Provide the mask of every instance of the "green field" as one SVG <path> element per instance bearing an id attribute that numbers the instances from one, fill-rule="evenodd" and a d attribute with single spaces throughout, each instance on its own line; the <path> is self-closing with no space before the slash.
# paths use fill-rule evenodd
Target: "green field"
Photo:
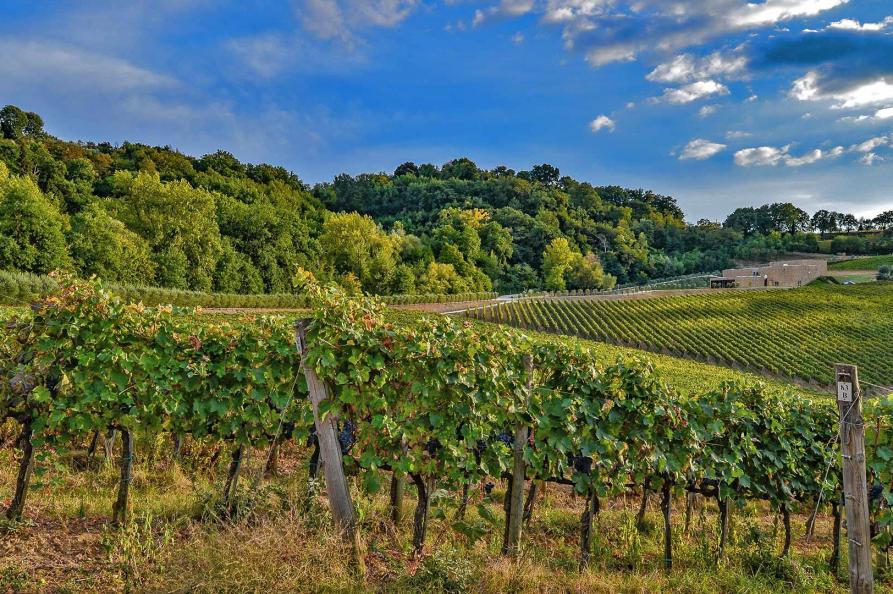
<path id="1" fill-rule="evenodd" d="M 470 317 L 527 328 L 572 335 L 748 369 L 758 372 L 816 382 L 825 386 L 832 382 L 832 366 L 836 361 L 859 364 L 864 381 L 887 386 L 893 383 L 893 286 L 884 284 L 841 286 L 821 283 L 797 290 L 724 292 L 716 294 L 626 301 L 574 300 L 527 300 L 469 312 Z"/>
<path id="2" fill-rule="evenodd" d="M 887 255 L 885 256 L 880 256 L 861 258 L 839 262 L 829 264 L 829 270 L 865 270 L 876 271 L 882 266 L 893 266 L 893 255 Z"/>

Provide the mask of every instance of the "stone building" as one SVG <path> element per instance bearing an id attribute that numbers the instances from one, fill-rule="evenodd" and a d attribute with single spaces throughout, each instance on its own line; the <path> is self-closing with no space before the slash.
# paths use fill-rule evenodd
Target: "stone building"
<path id="1" fill-rule="evenodd" d="M 742 288 L 767 287 L 796 287 L 805 285 L 815 280 L 819 277 L 827 274 L 827 261 L 817 259 L 808 259 L 771 262 L 766 265 L 754 267 L 728 269 L 724 270 L 721 277 L 711 277 L 710 282 L 711 288 L 737 287 Z"/>

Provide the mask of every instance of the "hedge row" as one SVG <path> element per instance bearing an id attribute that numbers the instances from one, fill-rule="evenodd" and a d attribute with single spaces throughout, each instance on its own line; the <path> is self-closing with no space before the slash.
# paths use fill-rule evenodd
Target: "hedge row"
<path id="1" fill-rule="evenodd" d="M 185 307 L 224 308 L 278 308 L 299 309 L 308 307 L 307 297 L 298 295 L 286 294 L 246 294 L 210 293 L 155 287 L 139 286 L 109 283 L 108 288 L 122 297 L 125 301 L 140 302 L 150 306 L 159 305 L 171 305 Z M 23 272 L 0 271 L 0 305 L 22 305 L 30 303 L 58 289 L 58 283 L 53 277 Z M 492 299 L 497 294 L 480 292 L 451 295 L 438 295 L 430 294 L 385 296 L 380 299 L 388 304 L 399 305 L 425 303 L 443 303 Z"/>

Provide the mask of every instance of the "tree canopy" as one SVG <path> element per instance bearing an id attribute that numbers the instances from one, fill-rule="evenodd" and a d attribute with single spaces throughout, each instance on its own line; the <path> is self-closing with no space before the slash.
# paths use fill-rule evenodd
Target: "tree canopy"
<path id="1" fill-rule="evenodd" d="M 392 173 L 343 174 L 310 187 L 296 174 L 276 165 L 244 163 L 224 149 L 196 158 L 167 147 L 66 141 L 45 133 L 42 117 L 13 105 L 0 109 L 0 269 L 39 272 L 61 269 L 121 282 L 210 291 L 254 293 L 293 292 L 293 272 L 299 267 L 353 290 L 380 293 L 452 293 L 495 290 L 505 292 L 542 288 L 593 289 L 727 267 L 735 258 L 760 259 L 788 251 L 840 251 L 869 253 L 893 251 L 893 211 L 868 219 L 822 209 L 811 216 L 790 202 L 735 209 L 722 224 L 706 221 L 688 224 L 675 198 L 648 190 L 596 185 L 566 176 L 554 164 L 540 163 L 520 172 L 503 165 L 487 170 L 465 156 L 442 164 L 403 162 Z"/>

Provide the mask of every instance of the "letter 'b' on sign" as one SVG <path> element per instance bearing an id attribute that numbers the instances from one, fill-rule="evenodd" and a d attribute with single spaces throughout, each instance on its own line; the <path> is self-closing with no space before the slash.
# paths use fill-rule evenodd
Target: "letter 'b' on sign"
<path id="1" fill-rule="evenodd" d="M 837 382 L 837 397 L 838 401 L 843 402 L 852 402 L 852 382 Z"/>

